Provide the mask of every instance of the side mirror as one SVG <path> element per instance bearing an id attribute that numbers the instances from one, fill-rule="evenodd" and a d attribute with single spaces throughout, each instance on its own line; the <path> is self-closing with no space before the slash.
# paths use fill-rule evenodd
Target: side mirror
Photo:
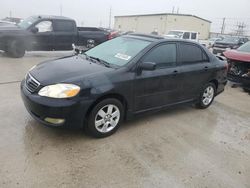
<path id="1" fill-rule="evenodd" d="M 152 62 L 143 62 L 141 63 L 140 63 L 139 67 L 141 70 L 145 70 L 152 71 L 156 69 L 156 63 Z"/>
<path id="2" fill-rule="evenodd" d="M 31 30 L 32 33 L 38 33 L 38 31 L 39 31 L 37 27 L 33 27 Z"/>

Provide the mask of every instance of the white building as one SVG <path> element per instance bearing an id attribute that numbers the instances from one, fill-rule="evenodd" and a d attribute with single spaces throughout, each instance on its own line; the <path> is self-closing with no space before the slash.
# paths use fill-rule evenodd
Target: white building
<path id="1" fill-rule="evenodd" d="M 154 31 L 156 31 L 160 34 L 166 34 L 171 30 L 182 30 L 195 31 L 199 32 L 199 39 L 208 39 L 209 37 L 210 29 L 211 25 L 211 21 L 201 18 L 197 16 L 185 14 L 172 14 L 165 13 L 161 14 L 155 14 L 135 15 L 119 16 L 115 16 L 115 23 L 114 25 L 115 29 L 123 31 L 132 31 L 142 33 L 150 33 Z"/>

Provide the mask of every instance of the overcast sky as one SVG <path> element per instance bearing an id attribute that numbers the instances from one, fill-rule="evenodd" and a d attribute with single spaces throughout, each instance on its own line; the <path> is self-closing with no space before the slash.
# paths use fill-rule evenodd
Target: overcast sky
<path id="1" fill-rule="evenodd" d="M 109 8 L 112 7 L 112 17 L 116 15 L 144 14 L 155 13 L 171 13 L 174 5 L 176 11 L 179 6 L 179 13 L 193 14 L 212 21 L 212 30 L 219 30 L 222 22 L 222 18 L 226 16 L 227 30 L 228 30 L 235 26 L 240 21 L 244 21 L 248 27 L 245 29 L 250 30 L 250 0 L 41 0 L 37 1 L 31 0 L 0 0 L 0 18 L 3 18 L 9 15 L 11 10 L 12 16 L 25 18 L 31 15 L 44 14 L 60 15 L 60 5 L 62 5 L 62 12 L 63 16 L 74 18 L 79 25 L 90 26 L 108 26 L 109 14 Z"/>

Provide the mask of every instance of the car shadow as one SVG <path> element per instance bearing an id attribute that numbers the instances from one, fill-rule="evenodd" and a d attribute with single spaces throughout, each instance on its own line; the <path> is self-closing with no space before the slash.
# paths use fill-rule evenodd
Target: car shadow
<path id="1" fill-rule="evenodd" d="M 150 122 L 160 118 L 165 118 L 173 116 L 173 115 L 185 113 L 187 111 L 194 110 L 194 108 L 190 105 L 178 105 L 180 106 L 175 106 L 167 108 L 162 110 L 156 111 L 151 111 L 140 114 L 136 116 L 132 119 L 124 122 L 122 128 L 126 129 L 130 129 L 131 128 L 135 125 L 143 125 L 143 123 Z"/>
<path id="2" fill-rule="evenodd" d="M 34 51 L 26 52 L 23 58 L 57 58 L 67 56 L 73 55 L 74 53 L 74 51 L 70 50 L 68 51 Z M 13 57 L 8 56 L 4 51 L 0 51 L 0 57 L 11 58 Z M 22 58 L 18 58 L 16 59 L 21 59 Z M 17 58 L 13 58 L 15 59 Z"/>
<path id="3" fill-rule="evenodd" d="M 89 134 L 87 134 L 86 130 L 80 129 L 59 128 L 57 127 L 49 127 L 42 124 L 30 117 L 28 122 L 26 122 L 25 129 L 24 137 L 28 140 L 38 139 L 42 139 L 42 137 L 46 137 L 46 139 L 51 139 L 52 141 L 56 139 L 58 139 L 65 143 L 69 141 L 71 141 L 69 142 L 83 140 L 85 141 L 96 140 L 96 138 L 91 137 Z M 161 111 L 144 113 L 133 118 L 133 119 L 126 121 L 124 121 L 118 131 L 122 134 L 123 130 L 133 129 L 134 126 L 143 126 L 148 123 L 145 122 L 151 122 L 159 118 L 163 118 L 172 117 L 173 115 L 185 113 L 187 111 L 194 110 L 194 108 L 190 106 L 183 106 L 171 107 L 167 109 Z M 113 134 L 116 135 L 117 133 Z"/>

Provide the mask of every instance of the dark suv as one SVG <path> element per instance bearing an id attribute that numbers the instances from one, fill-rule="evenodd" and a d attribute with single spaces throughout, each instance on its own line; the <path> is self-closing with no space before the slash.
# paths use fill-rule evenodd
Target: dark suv
<path id="1" fill-rule="evenodd" d="M 133 34 L 117 38 L 102 44 L 88 51 L 84 54 L 80 54 L 42 63 L 31 69 L 27 74 L 21 85 L 22 98 L 27 109 L 34 118 L 41 122 L 51 126 L 84 127 L 95 137 L 102 137 L 109 136 L 117 130 L 121 122 L 125 119 L 129 119 L 143 112 L 158 110 L 171 106 L 184 103 L 193 103 L 199 108 L 207 108 L 212 102 L 215 96 L 222 92 L 227 81 L 227 63 L 219 60 L 206 49 L 197 43 L 185 40 L 171 39 L 167 40 L 157 36 Z"/>

